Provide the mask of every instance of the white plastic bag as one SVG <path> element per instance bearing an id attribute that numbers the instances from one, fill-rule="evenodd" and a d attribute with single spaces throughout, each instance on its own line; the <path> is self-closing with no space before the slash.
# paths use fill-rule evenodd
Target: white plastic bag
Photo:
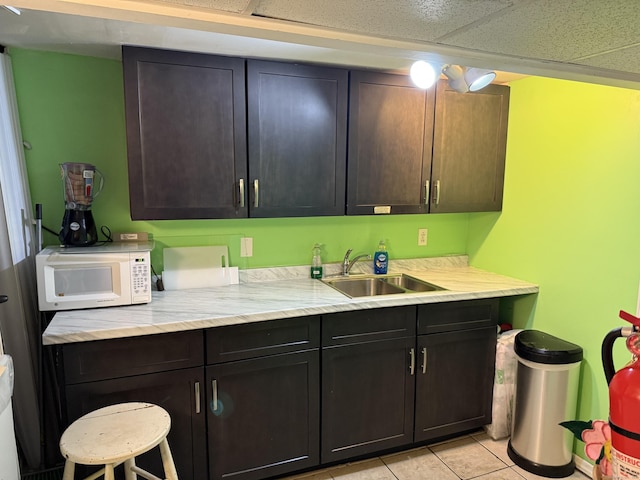
<path id="1" fill-rule="evenodd" d="M 14 374 L 12 358 L 8 355 L 0 355 L 0 370 L 5 369 L 0 378 L 0 415 L 9 406 L 13 392 Z"/>
<path id="2" fill-rule="evenodd" d="M 484 427 L 485 431 L 492 439 L 496 440 L 508 437 L 511 433 L 511 429 L 517 370 L 517 357 L 514 351 L 514 346 L 515 336 L 522 330 L 511 330 L 499 335 L 496 348 L 496 360 L 494 382 L 492 412 L 492 423 Z"/>

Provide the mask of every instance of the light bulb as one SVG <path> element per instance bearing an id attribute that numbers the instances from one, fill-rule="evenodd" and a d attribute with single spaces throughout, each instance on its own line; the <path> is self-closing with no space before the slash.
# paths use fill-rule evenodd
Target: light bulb
<path id="1" fill-rule="evenodd" d="M 410 70 L 410 76 L 414 84 L 418 87 L 422 89 L 427 89 L 434 85 L 436 78 L 436 74 L 435 69 L 428 63 L 420 60 L 413 63 Z"/>
<path id="2" fill-rule="evenodd" d="M 468 68 L 465 74 L 465 78 L 469 86 L 469 90 L 473 92 L 477 91 L 485 87 L 491 83 L 496 77 L 495 72 L 487 70 L 474 68 Z"/>

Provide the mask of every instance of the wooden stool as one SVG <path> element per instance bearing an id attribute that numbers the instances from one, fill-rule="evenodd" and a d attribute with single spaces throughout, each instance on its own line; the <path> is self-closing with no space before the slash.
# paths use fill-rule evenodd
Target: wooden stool
<path id="1" fill-rule="evenodd" d="M 66 459 L 63 480 L 74 480 L 75 464 L 90 465 L 104 465 L 104 468 L 84 480 L 92 480 L 104 475 L 105 480 L 114 480 L 114 468 L 124 462 L 126 480 L 135 480 L 139 475 L 149 480 L 161 480 L 135 465 L 135 457 L 140 455 L 159 445 L 164 470 L 167 480 L 179 480 L 166 437 L 170 429 L 171 421 L 169 414 L 161 407 L 148 403 L 133 402 L 113 405 L 93 411 L 78 419 L 69 426 L 63 434 L 60 441 L 60 451 Z"/>

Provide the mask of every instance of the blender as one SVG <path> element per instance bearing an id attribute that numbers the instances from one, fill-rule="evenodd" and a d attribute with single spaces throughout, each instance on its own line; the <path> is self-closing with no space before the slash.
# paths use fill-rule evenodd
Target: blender
<path id="1" fill-rule="evenodd" d="M 93 165 L 86 163 L 79 163 L 67 162 L 60 165 L 64 189 L 65 211 L 59 235 L 59 239 L 64 246 L 88 246 L 97 242 L 97 232 L 91 210 L 92 203 L 102 189 L 104 182 L 104 178 L 100 171 Z"/>

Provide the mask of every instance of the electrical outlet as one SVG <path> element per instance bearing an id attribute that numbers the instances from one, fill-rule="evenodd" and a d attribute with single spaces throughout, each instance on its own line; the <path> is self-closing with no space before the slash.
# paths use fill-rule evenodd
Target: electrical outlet
<path id="1" fill-rule="evenodd" d="M 243 257 L 252 257 L 253 255 L 253 238 L 251 237 L 244 237 L 240 239 L 241 241 L 241 249 L 240 256 Z"/>
<path id="2" fill-rule="evenodd" d="M 418 232 L 418 245 L 421 246 L 426 246 L 427 244 L 428 230 L 426 229 L 419 229 Z"/>

